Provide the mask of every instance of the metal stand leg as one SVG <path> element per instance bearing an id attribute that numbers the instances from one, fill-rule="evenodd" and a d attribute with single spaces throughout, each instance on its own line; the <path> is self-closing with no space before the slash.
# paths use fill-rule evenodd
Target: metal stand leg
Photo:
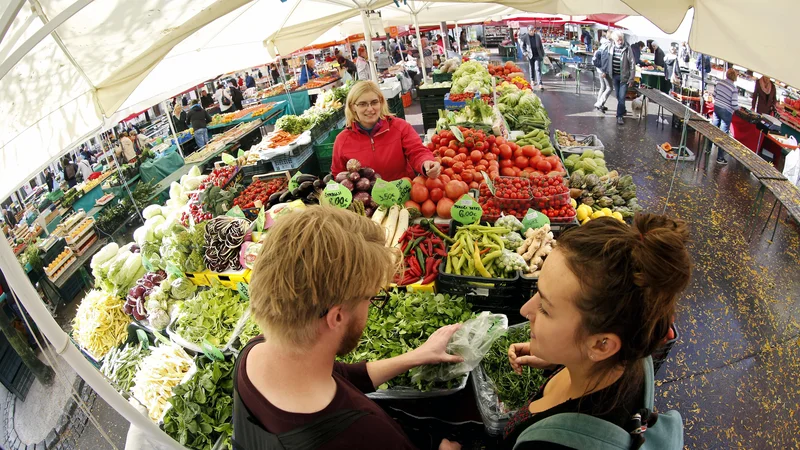
<path id="1" fill-rule="evenodd" d="M 760 187 L 754 202 L 753 206 L 751 207 L 750 222 L 748 226 L 747 240 L 749 241 L 752 239 L 752 235 L 756 227 L 756 222 L 758 215 L 760 212 L 763 198 L 766 188 L 763 182 Z"/>
<path id="2" fill-rule="evenodd" d="M 764 226 L 763 226 L 760 234 L 763 234 L 768 224 L 775 209 L 775 208 L 778 204 L 779 203 L 777 199 L 776 199 L 771 209 L 767 219 L 765 222 Z"/>
<path id="3" fill-rule="evenodd" d="M 779 206 L 778 211 L 776 217 L 775 226 L 774 224 L 773 232 L 770 239 L 771 242 L 774 241 L 774 237 L 775 235 L 782 210 L 782 203 L 779 203 Z"/>

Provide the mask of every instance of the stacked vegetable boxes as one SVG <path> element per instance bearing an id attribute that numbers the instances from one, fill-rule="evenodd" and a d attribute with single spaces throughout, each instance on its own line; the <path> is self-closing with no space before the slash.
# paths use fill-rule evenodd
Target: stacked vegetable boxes
<path id="1" fill-rule="evenodd" d="M 405 120 L 405 114 L 403 102 L 401 97 L 402 96 L 398 95 L 394 97 L 387 100 L 387 104 L 391 113 L 400 118 Z"/>
<path id="2" fill-rule="evenodd" d="M 436 122 L 439 118 L 439 111 L 444 109 L 444 96 L 449 93 L 450 89 L 448 86 L 443 88 L 436 88 L 418 89 L 418 93 L 423 119 L 423 125 L 425 130 L 431 129 L 436 127 Z"/>

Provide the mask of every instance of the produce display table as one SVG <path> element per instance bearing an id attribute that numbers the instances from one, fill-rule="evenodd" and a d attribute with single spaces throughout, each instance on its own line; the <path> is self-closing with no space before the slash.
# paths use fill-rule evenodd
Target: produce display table
<path id="1" fill-rule="evenodd" d="M 142 181 L 148 183 L 153 182 L 157 182 L 168 176 L 184 165 L 184 160 L 178 152 L 174 151 L 156 159 L 150 159 L 141 164 L 139 171 Z"/>
<path id="2" fill-rule="evenodd" d="M 166 177 L 161 180 L 155 185 L 155 189 L 153 195 L 148 199 L 148 203 L 154 203 L 159 196 L 167 190 L 172 182 L 180 180 L 181 176 L 188 174 L 193 165 L 202 165 L 199 163 L 193 163 L 184 165 Z M 220 152 L 221 153 L 224 147 Z"/>
<path id="3" fill-rule="evenodd" d="M 109 193 L 114 194 L 115 197 L 119 197 L 121 195 L 126 195 L 124 188 L 126 184 L 131 191 L 132 191 L 137 183 L 138 183 L 140 179 L 140 175 L 136 175 L 129 180 L 126 180 L 125 184 L 102 189 L 105 194 Z"/>
<path id="4" fill-rule="evenodd" d="M 755 124 L 747 121 L 734 113 L 731 123 L 731 132 L 733 137 L 738 141 L 754 152 L 758 152 L 758 147 L 760 132 Z"/>
<path id="5" fill-rule="evenodd" d="M 72 206 L 74 211 L 78 211 L 79 209 L 83 209 L 84 211 L 88 211 L 94 207 L 97 200 L 101 198 L 105 194 L 102 189 L 102 183 L 101 183 L 87 193 L 75 200 Z"/>
<path id="6" fill-rule="evenodd" d="M 308 95 L 307 91 L 302 90 L 288 94 L 289 99 L 285 93 L 262 99 L 261 103 L 277 102 L 282 101 L 287 101 L 287 113 L 292 114 L 299 115 L 311 107 L 309 95 Z M 290 102 L 291 106 L 288 106 Z"/>
<path id="7" fill-rule="evenodd" d="M 92 279 L 86 271 L 84 267 L 91 259 L 93 255 L 109 242 L 107 238 L 98 238 L 96 242 L 89 247 L 82 255 L 77 257 L 76 261 L 54 282 L 45 276 L 40 280 L 46 287 L 45 292 L 50 298 L 54 311 L 65 301 L 71 301 L 74 296 L 84 287 L 88 287 L 91 283 Z"/>
<path id="8" fill-rule="evenodd" d="M 307 89 L 303 87 L 299 88 L 296 92 L 306 92 L 309 96 L 314 95 L 318 95 L 322 93 L 327 90 L 329 90 L 336 87 L 341 86 L 342 82 L 341 78 L 334 80 L 321 86 L 316 87 Z"/>
<path id="9" fill-rule="evenodd" d="M 665 75 L 663 71 L 659 71 L 641 70 L 641 83 L 652 88 L 656 89 L 661 90 L 662 83 L 662 79 L 665 79 Z"/>

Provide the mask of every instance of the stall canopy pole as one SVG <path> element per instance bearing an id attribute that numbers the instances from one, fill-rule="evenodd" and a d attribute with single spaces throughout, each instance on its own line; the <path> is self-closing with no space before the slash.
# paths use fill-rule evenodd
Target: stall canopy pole
<path id="1" fill-rule="evenodd" d="M 460 38 L 460 28 L 457 22 L 457 20 L 455 23 L 454 30 L 457 53 L 461 54 L 462 51 L 461 47 Z"/>
<path id="2" fill-rule="evenodd" d="M 172 111 L 168 108 L 168 102 L 164 101 L 163 103 L 166 114 L 167 121 L 171 132 L 171 135 L 174 136 L 177 147 L 180 155 L 184 158 L 184 154 L 182 150 L 182 146 L 180 143 L 170 115 L 172 115 Z"/>
<path id="3" fill-rule="evenodd" d="M 132 424 L 141 429 L 151 438 L 168 449 L 183 450 L 184 448 L 160 429 L 157 424 L 141 413 L 118 393 L 101 374 L 78 350 L 70 341 L 69 337 L 60 327 L 47 310 L 13 253 L 4 234 L 0 246 L 0 267 L 10 287 L 40 330 L 51 344 L 56 353 L 62 356 L 78 374 L 95 391 L 116 411 Z"/>
<path id="4" fill-rule="evenodd" d="M 368 56 L 367 61 L 370 68 L 371 78 L 373 82 L 378 83 L 377 70 L 375 64 L 374 57 L 374 53 L 372 47 L 371 26 L 369 21 L 369 17 L 365 9 L 361 9 L 360 12 L 362 20 L 363 25 L 367 51 Z"/>
<path id="5" fill-rule="evenodd" d="M 427 82 L 427 75 L 426 68 L 424 63 L 424 59 L 422 43 L 421 38 L 420 29 L 418 24 L 417 11 L 412 10 L 412 15 L 415 31 L 417 37 L 417 41 L 419 57 L 420 69 L 424 82 Z"/>

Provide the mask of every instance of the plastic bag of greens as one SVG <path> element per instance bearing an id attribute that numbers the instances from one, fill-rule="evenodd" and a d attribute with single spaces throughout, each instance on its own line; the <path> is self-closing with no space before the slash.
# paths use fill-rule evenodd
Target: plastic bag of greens
<path id="1" fill-rule="evenodd" d="M 504 335 L 508 327 L 508 320 L 505 315 L 482 312 L 480 315 L 463 323 L 461 327 L 453 334 L 447 346 L 447 352 L 451 354 L 461 356 L 465 361 L 454 364 L 442 364 L 421 366 L 411 370 L 412 381 L 416 383 L 420 381 L 446 381 L 457 378 L 472 371 L 481 361 L 496 339 Z"/>

